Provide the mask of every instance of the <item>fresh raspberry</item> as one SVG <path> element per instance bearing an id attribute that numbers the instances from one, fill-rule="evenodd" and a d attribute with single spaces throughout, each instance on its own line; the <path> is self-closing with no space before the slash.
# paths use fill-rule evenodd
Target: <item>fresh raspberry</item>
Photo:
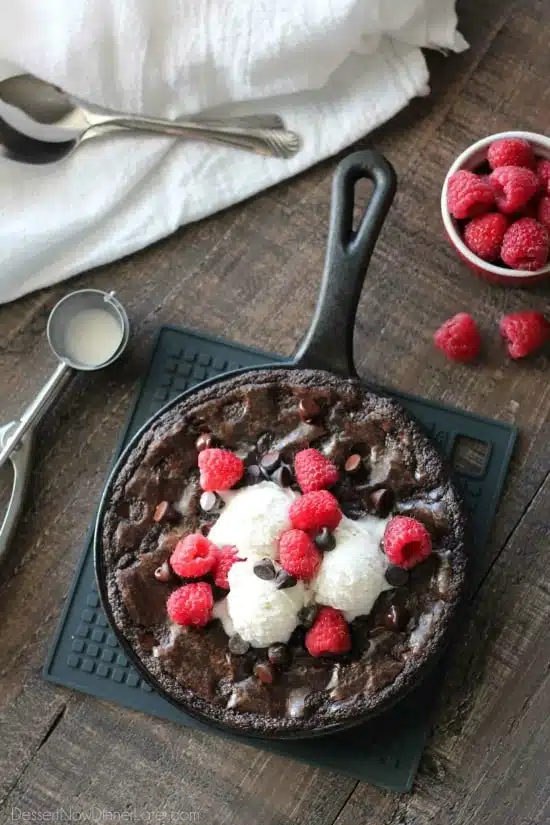
<path id="1" fill-rule="evenodd" d="M 306 531 L 317 531 L 325 527 L 331 530 L 335 530 L 341 521 L 342 515 L 337 499 L 327 490 L 320 490 L 307 493 L 294 501 L 289 510 L 289 517 L 294 528 Z"/>
<path id="2" fill-rule="evenodd" d="M 479 353 L 481 345 L 481 337 L 475 321 L 468 313 L 461 312 L 447 320 L 434 334 L 433 339 L 436 346 L 452 360 L 465 363 L 473 361 Z"/>
<path id="3" fill-rule="evenodd" d="M 316 574 L 321 562 L 321 556 L 311 537 L 304 531 L 296 529 L 292 529 L 283 533 L 279 540 L 279 561 L 285 571 L 298 579 L 309 580 Z"/>
<path id="4" fill-rule="evenodd" d="M 538 270 L 546 264 L 549 252 L 549 234 L 547 229 L 536 220 L 532 218 L 521 218 L 513 223 L 505 233 L 501 249 L 501 257 L 503 262 L 513 269 L 533 271 Z"/>
<path id="5" fill-rule="evenodd" d="M 425 560 L 432 553 L 432 543 L 430 534 L 424 524 L 413 518 L 405 516 L 396 516 L 390 520 L 386 526 L 384 536 L 384 552 L 392 564 L 408 569 Z"/>
<path id="6" fill-rule="evenodd" d="M 463 238 L 467 247 L 480 258 L 486 261 L 493 261 L 499 258 L 503 238 L 509 222 L 506 217 L 499 213 L 490 213 L 473 218 L 465 227 Z"/>
<path id="7" fill-rule="evenodd" d="M 244 472 L 244 461 L 229 450 L 218 448 L 209 448 L 200 452 L 198 456 L 198 464 L 200 471 L 200 485 L 204 491 L 228 490 L 232 487 L 241 479 Z"/>
<path id="8" fill-rule="evenodd" d="M 295 475 L 299 485 L 304 493 L 310 492 L 332 487 L 339 480 L 339 474 L 337 469 L 332 462 L 316 449 L 312 448 L 308 448 L 300 451 L 296 454 L 294 462 Z"/>
<path id="9" fill-rule="evenodd" d="M 494 170 L 489 177 L 489 182 L 493 190 L 497 208 L 504 214 L 510 214 L 522 210 L 539 189 L 539 183 L 536 174 L 531 170 L 523 167 L 511 166 L 501 166 Z"/>
<path id="10" fill-rule="evenodd" d="M 499 167 L 507 166 L 524 167 L 531 169 L 535 168 L 536 161 L 533 149 L 529 142 L 520 138 L 504 138 L 494 142 L 489 146 L 487 157 L 489 164 L 493 170 Z"/>
<path id="11" fill-rule="evenodd" d="M 327 654 L 342 654 L 348 652 L 351 647 L 351 637 L 349 627 L 341 612 L 329 606 L 320 607 L 312 626 L 307 633 L 305 639 L 305 645 L 311 656 L 318 657 Z"/>
<path id="12" fill-rule="evenodd" d="M 538 178 L 541 191 L 546 194 L 550 195 L 550 160 L 542 159 L 537 162 L 536 173 Z"/>
<path id="13" fill-rule="evenodd" d="M 540 199 L 537 210 L 536 217 L 539 223 L 543 225 L 550 233 L 550 197 L 545 196 Z"/>
<path id="14" fill-rule="evenodd" d="M 500 322 L 500 331 L 507 343 L 508 354 L 514 359 L 518 359 L 528 356 L 542 347 L 550 338 L 550 324 L 541 313 L 534 311 L 524 311 L 504 316 Z"/>
<path id="15" fill-rule="evenodd" d="M 178 542 L 170 558 L 170 565 L 177 575 L 187 578 L 199 578 L 207 574 L 215 567 L 218 553 L 216 546 L 200 533 L 195 533 L 187 536 Z"/>
<path id="16" fill-rule="evenodd" d="M 237 554 L 237 548 L 233 546 L 228 545 L 221 547 L 217 554 L 214 570 L 214 582 L 218 587 L 229 590 L 228 574 L 234 563 L 242 561 Z"/>
<path id="17" fill-rule="evenodd" d="M 447 203 L 450 213 L 457 219 L 467 219 L 486 212 L 493 207 L 495 200 L 494 193 L 488 179 L 466 170 L 459 170 L 449 178 L 447 186 Z"/>
<path id="18" fill-rule="evenodd" d="M 172 592 L 167 601 L 167 612 L 171 620 L 181 625 L 202 627 L 209 622 L 214 601 L 210 585 L 205 582 L 194 582 L 183 586 Z"/>

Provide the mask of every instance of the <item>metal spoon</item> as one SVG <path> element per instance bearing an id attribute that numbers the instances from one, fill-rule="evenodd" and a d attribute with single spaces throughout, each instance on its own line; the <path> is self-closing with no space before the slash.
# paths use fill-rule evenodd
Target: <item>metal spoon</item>
<path id="1" fill-rule="evenodd" d="M 168 120 L 132 115 L 97 113 L 75 102 L 61 90 L 30 75 L 19 75 L 0 82 L 0 99 L 4 104 L 0 121 L 0 135 L 7 155 L 13 159 L 34 163 L 47 163 L 59 160 L 76 150 L 84 140 L 118 130 L 136 130 L 209 141 L 278 157 L 291 157 L 299 150 L 301 143 L 299 136 L 282 128 L 282 120 L 276 115 L 253 115 L 230 119 L 198 119 L 173 122 Z"/>
<path id="2" fill-rule="evenodd" d="M 101 111 L 96 107 L 90 109 L 81 102 L 76 100 L 59 88 L 28 73 L 10 77 L 0 82 L 0 100 L 21 110 L 38 123 L 53 125 L 70 130 L 82 131 L 91 125 L 103 123 L 106 117 L 112 117 L 115 113 L 107 110 Z M 238 126 L 254 128 L 285 129 L 284 121 L 279 115 L 271 113 L 261 113 L 227 118 L 196 117 L 185 121 L 201 125 Z M 164 120 L 167 126 L 174 126 L 174 121 Z"/>

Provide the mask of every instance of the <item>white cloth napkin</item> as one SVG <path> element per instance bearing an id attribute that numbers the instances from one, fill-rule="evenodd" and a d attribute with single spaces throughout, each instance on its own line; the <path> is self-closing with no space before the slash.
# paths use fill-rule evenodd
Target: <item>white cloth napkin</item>
<path id="1" fill-rule="evenodd" d="M 28 71 L 81 98 L 117 110 L 174 118 L 219 106 L 222 113 L 277 112 L 303 137 L 304 147 L 292 160 L 268 159 L 232 149 L 154 136 L 123 136 L 90 141 L 69 158 L 55 165 L 27 166 L 0 157 L 0 302 L 7 302 L 29 292 L 133 252 L 174 231 L 178 226 L 204 217 L 295 174 L 346 147 L 394 115 L 415 96 L 428 93 L 428 74 L 420 46 L 461 51 L 467 45 L 456 29 L 455 0 L 209 0 L 7 0 L 0 0 L 0 78 Z"/>

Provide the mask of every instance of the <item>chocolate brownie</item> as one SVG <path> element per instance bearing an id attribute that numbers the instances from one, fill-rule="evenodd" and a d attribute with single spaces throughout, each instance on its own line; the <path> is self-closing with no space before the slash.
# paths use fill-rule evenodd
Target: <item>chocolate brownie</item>
<path id="1" fill-rule="evenodd" d="M 359 382 L 320 371 L 277 368 L 252 371 L 219 382 L 189 396 L 156 419 L 126 456 L 111 481 L 98 533 L 98 551 L 108 602 L 113 621 L 143 667 L 171 698 L 191 712 L 243 732 L 279 736 L 331 731 L 334 726 L 353 723 L 388 706 L 413 686 L 444 643 L 462 593 L 466 567 L 466 528 L 462 502 L 435 447 L 415 422 L 392 399 L 366 391 Z M 201 503 L 196 439 L 200 448 L 218 444 L 244 457 L 247 468 L 240 487 L 265 479 L 298 490 L 292 471 L 295 453 L 310 446 L 325 454 L 340 469 L 340 479 L 332 490 L 346 516 L 352 520 L 406 514 L 422 522 L 432 535 L 433 553 L 411 570 L 390 566 L 385 573 L 388 589 L 381 592 L 369 614 L 354 617 L 351 624 L 351 652 L 335 657 L 309 655 L 303 641 L 315 613 L 315 605 L 301 611 L 300 622 L 287 643 L 259 649 L 230 639 L 217 618 L 202 628 L 180 627 L 168 620 L 166 598 L 182 583 L 167 563 L 178 540 L 186 534 L 210 529 L 224 504 L 217 498 Z M 226 595 L 214 587 L 216 600 Z"/>

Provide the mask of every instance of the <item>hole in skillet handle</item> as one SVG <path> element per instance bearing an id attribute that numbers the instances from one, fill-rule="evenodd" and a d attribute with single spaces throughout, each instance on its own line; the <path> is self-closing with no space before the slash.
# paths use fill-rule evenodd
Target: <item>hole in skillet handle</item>
<path id="1" fill-rule="evenodd" d="M 297 367 L 328 370 L 346 377 L 357 377 L 353 359 L 353 335 L 356 312 L 367 268 L 378 236 L 395 194 L 396 176 L 393 167 L 382 155 L 373 150 L 365 150 L 348 155 L 337 167 L 333 178 L 331 208 L 327 248 L 320 293 L 310 327 L 292 359 Z M 374 186 L 371 198 L 356 231 L 353 227 L 355 187 L 358 181 L 364 178 L 370 179 Z"/>

